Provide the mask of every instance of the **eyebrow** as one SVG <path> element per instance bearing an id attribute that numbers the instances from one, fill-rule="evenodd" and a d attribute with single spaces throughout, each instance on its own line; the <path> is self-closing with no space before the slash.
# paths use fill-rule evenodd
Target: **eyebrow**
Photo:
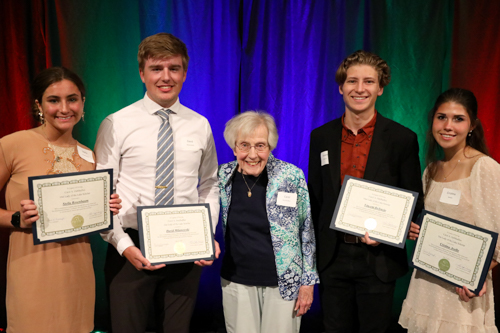
<path id="1" fill-rule="evenodd" d="M 348 76 L 346 79 L 346 80 L 351 79 L 360 79 L 359 77 L 355 76 Z M 368 76 L 366 77 L 360 78 L 363 79 L 371 79 L 375 80 L 376 78 L 377 77 Z"/>
<path id="2" fill-rule="evenodd" d="M 452 116 L 457 117 L 464 117 L 468 114 L 465 113 L 463 114 L 455 114 Z M 436 112 L 436 115 L 443 115 L 447 116 L 447 113 L 441 112 Z"/>
<path id="3" fill-rule="evenodd" d="M 55 95 L 51 95 L 46 97 L 47 99 L 52 98 L 61 98 L 61 96 Z M 66 98 L 71 97 L 77 96 L 75 97 L 81 97 L 77 94 L 76 93 L 66 96 Z"/>

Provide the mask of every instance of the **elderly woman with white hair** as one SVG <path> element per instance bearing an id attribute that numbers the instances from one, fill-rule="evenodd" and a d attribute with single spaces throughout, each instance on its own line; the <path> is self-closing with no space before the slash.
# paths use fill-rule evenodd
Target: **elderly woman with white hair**
<path id="1" fill-rule="evenodd" d="M 221 272 L 224 310 L 227 331 L 241 333 L 284 333 L 299 332 L 301 316 L 309 310 L 313 300 L 314 284 L 319 283 L 315 255 L 315 240 L 311 218 L 308 189 L 302 170 L 293 165 L 275 158 L 271 152 L 277 146 L 278 134 L 273 117 L 263 112 L 247 111 L 232 118 L 226 125 L 224 137 L 236 157 L 236 161 L 221 165 L 218 173 L 226 251 L 223 260 Z"/>

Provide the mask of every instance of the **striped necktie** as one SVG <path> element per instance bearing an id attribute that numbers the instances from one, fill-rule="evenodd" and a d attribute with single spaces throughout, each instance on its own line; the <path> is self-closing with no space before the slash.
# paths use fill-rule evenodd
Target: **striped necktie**
<path id="1" fill-rule="evenodd" d="M 172 205 L 174 202 L 173 198 L 174 192 L 174 150 L 172 129 L 169 122 L 169 114 L 174 113 L 169 109 L 161 109 L 155 113 L 163 119 L 158 133 L 157 152 L 156 169 L 155 192 L 155 205 Z"/>

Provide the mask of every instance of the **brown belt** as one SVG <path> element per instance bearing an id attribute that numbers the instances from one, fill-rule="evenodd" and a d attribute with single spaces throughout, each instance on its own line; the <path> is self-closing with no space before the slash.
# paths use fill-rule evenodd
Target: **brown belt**
<path id="1" fill-rule="evenodd" d="M 359 236 L 351 235 L 352 234 L 343 233 L 343 239 L 344 243 L 351 244 L 355 244 L 360 243 L 360 241 Z"/>

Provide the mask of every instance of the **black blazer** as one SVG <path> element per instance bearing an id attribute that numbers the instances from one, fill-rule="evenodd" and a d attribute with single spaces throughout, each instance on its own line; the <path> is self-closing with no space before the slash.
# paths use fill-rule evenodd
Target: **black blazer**
<path id="1" fill-rule="evenodd" d="M 309 171 L 308 184 L 311 202 L 312 217 L 315 229 L 317 245 L 317 265 L 320 272 L 326 268 L 331 263 L 337 247 L 337 240 L 338 232 L 329 228 L 341 187 L 340 178 L 340 167 L 342 124 L 340 117 L 312 131 L 310 143 Z M 371 145 L 364 176 L 365 179 L 417 192 L 419 193 L 413 220 L 414 221 L 423 208 L 423 199 L 420 162 L 418 153 L 419 148 L 416 134 L 407 128 L 385 117 L 378 113 Z M 408 270 L 406 250 L 383 244 L 375 247 L 362 244 L 366 251 L 366 259 L 369 266 L 379 279 L 385 282 L 391 282 L 404 275 Z M 321 166 L 320 154 L 324 151 L 328 151 L 329 164 Z"/>

